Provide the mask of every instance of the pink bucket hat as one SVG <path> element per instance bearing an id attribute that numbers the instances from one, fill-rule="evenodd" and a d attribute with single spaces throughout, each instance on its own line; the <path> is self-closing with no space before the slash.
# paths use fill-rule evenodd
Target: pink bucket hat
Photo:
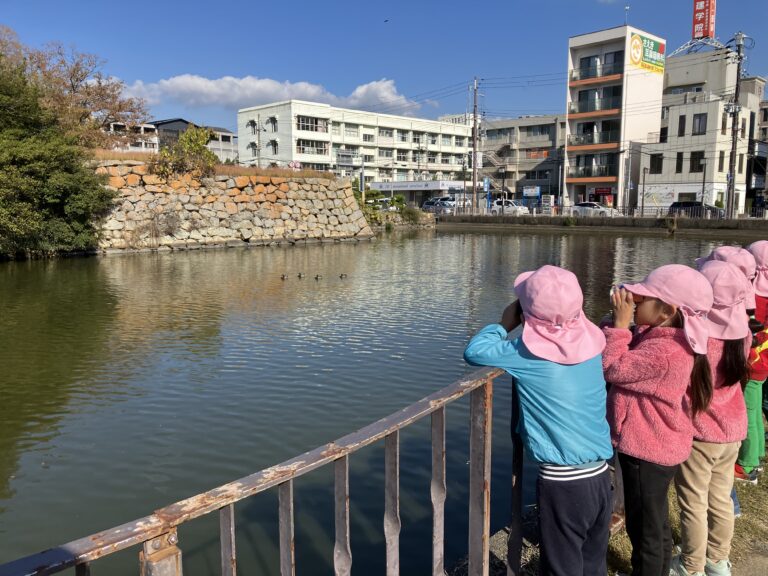
<path id="1" fill-rule="evenodd" d="M 581 288 L 575 275 L 571 272 L 555 266 L 546 265 L 536 270 L 519 274 L 514 283 L 515 292 L 520 302 L 525 320 L 522 335 L 523 342 L 531 353 L 541 358 L 561 364 L 572 365 L 591 359 L 602 352 L 606 344 L 605 336 L 599 328 L 587 319 L 582 309 L 583 297 Z"/>
<path id="2" fill-rule="evenodd" d="M 670 264 L 655 269 L 640 283 L 622 285 L 625 289 L 634 294 L 656 298 L 668 304 L 677 306 L 684 319 L 684 330 L 687 341 L 693 351 L 698 354 L 707 354 L 708 332 L 707 315 L 713 306 L 713 290 L 707 278 L 695 270 L 687 266 L 676 264 Z"/>
<path id="3" fill-rule="evenodd" d="M 742 272 L 735 265 L 725 262 L 712 260 L 703 264 L 700 269 L 701 274 L 705 276 L 712 286 L 714 301 L 712 308 L 707 316 L 709 336 L 720 340 L 733 340 L 746 338 L 750 333 L 746 311 L 745 300 L 748 292 L 747 283 Z"/>
<path id="4" fill-rule="evenodd" d="M 745 305 L 748 310 L 755 309 L 756 305 L 755 300 L 755 292 L 752 283 L 756 273 L 756 264 L 755 257 L 748 251 L 743 248 L 736 246 L 720 246 L 712 251 L 709 256 L 696 259 L 697 268 L 701 269 L 701 267 L 705 262 L 714 260 L 727 262 L 733 264 L 742 271 L 749 282 L 748 292 L 746 298 Z"/>
<path id="5" fill-rule="evenodd" d="M 747 250 L 754 256 L 756 263 L 756 274 L 753 285 L 756 294 L 763 297 L 768 297 L 768 241 L 764 240 L 759 240 L 747 246 Z"/>

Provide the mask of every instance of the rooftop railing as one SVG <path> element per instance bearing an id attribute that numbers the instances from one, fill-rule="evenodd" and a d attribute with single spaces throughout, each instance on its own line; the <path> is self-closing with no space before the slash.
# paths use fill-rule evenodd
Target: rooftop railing
<path id="1" fill-rule="evenodd" d="M 431 416 L 431 477 L 430 494 L 433 512 L 432 547 L 432 575 L 445 576 L 446 428 L 445 410 L 447 405 L 465 396 L 470 398 L 470 423 L 468 575 L 487 576 L 489 572 L 491 450 L 493 381 L 505 373 L 498 369 L 484 369 L 360 430 L 277 465 L 157 510 L 148 516 L 0 566 L 0 576 L 43 576 L 75 567 L 77 576 L 89 576 L 91 563 L 105 556 L 133 547 L 138 547 L 141 575 L 182 576 L 182 552 L 177 528 L 182 524 L 212 513 L 218 513 L 222 576 L 235 576 L 237 572 L 234 505 L 247 498 L 274 488 L 278 490 L 280 575 L 291 576 L 296 572 L 294 549 L 294 480 L 323 466 L 332 465 L 334 469 L 335 516 L 334 570 L 336 575 L 350 575 L 353 560 L 350 538 L 349 458 L 360 449 L 383 440 L 385 447 L 384 530 L 386 545 L 386 575 L 394 576 L 400 573 L 399 535 L 401 530 L 399 481 L 400 459 L 400 431 L 427 416 Z M 511 575 L 519 575 L 522 540 L 522 443 L 516 435 L 513 442 L 512 517 L 510 524 L 508 560 Z M 517 421 L 518 407 L 513 392 L 513 422 Z"/>

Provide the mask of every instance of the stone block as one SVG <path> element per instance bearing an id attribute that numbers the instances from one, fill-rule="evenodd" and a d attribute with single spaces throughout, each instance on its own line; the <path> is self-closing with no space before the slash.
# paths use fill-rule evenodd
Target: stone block
<path id="1" fill-rule="evenodd" d="M 288 180 L 284 177 L 271 177 L 270 180 L 271 184 L 275 185 L 279 185 L 284 183 Z"/>
<path id="2" fill-rule="evenodd" d="M 164 183 L 164 179 L 159 176 L 154 174 L 147 174 L 142 177 L 145 184 L 155 185 L 159 185 Z"/>
<path id="3" fill-rule="evenodd" d="M 130 173 L 125 176 L 125 181 L 127 186 L 135 186 L 139 185 L 141 181 L 141 177 L 136 174 Z"/>
<path id="4" fill-rule="evenodd" d="M 118 189 L 125 186 L 125 179 L 119 176 L 114 175 L 109 177 L 108 182 L 108 186 Z"/>

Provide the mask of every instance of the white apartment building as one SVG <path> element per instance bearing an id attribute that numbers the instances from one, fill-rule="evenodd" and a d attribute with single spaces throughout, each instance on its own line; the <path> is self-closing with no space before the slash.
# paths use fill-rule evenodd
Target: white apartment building
<path id="1" fill-rule="evenodd" d="M 665 58 L 665 39 L 630 26 L 621 26 L 569 38 L 568 51 L 568 78 L 565 159 L 565 175 L 566 193 L 564 203 L 591 200 L 622 207 L 633 205 L 640 165 L 639 142 L 645 142 L 649 132 L 659 131 L 661 120 L 661 94 L 663 86 Z"/>
<path id="2" fill-rule="evenodd" d="M 366 183 L 377 181 L 381 182 L 431 180 L 456 180 L 467 162 L 467 155 L 471 149 L 471 127 L 460 123 L 453 123 L 340 108 L 326 104 L 294 100 L 268 104 L 238 110 L 239 164 L 255 166 L 286 166 L 298 163 L 303 168 L 334 172 L 341 176 L 357 175 L 363 168 Z"/>
<path id="3" fill-rule="evenodd" d="M 674 201 L 696 201 L 725 206 L 729 176 L 729 162 L 732 144 L 732 117 L 730 113 L 737 77 L 737 65 L 731 50 L 725 49 L 687 54 L 668 58 L 666 67 L 659 133 L 649 134 L 647 142 L 642 148 L 642 172 L 638 207 L 664 211 Z M 750 141 L 757 130 L 761 100 L 765 83 L 762 78 L 741 79 L 740 110 L 737 142 L 734 210 L 736 214 L 745 212 L 748 188 L 747 181 Z"/>

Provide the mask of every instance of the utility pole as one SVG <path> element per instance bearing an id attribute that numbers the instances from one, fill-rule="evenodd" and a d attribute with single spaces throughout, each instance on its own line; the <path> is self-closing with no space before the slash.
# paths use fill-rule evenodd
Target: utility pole
<path id="1" fill-rule="evenodd" d="M 731 220 L 734 216 L 736 170 L 736 158 L 738 141 L 739 121 L 740 106 L 739 102 L 744 43 L 744 39 L 745 35 L 741 32 L 737 32 L 735 37 L 737 48 L 737 76 L 733 102 L 731 106 L 732 126 L 732 134 L 731 151 L 729 161 L 729 179 L 726 197 L 726 217 Z"/>
<path id="2" fill-rule="evenodd" d="M 473 197 L 472 204 L 472 213 L 475 214 L 479 211 L 477 191 L 477 185 L 478 139 L 478 86 L 477 77 L 474 78 L 473 103 L 473 155 L 472 164 L 473 176 L 472 180 L 473 186 L 472 193 Z"/>
<path id="3" fill-rule="evenodd" d="M 359 188 L 361 193 L 362 204 L 365 205 L 365 174 L 364 159 L 364 155 L 361 154 L 360 157 L 361 161 L 360 176 Z"/>

